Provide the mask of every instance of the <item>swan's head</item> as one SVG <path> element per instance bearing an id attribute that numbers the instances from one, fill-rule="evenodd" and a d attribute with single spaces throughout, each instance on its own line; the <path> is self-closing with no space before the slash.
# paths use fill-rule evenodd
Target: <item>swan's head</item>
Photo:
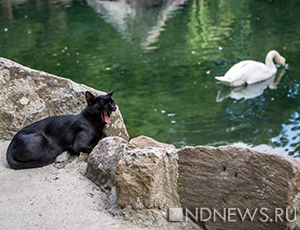
<path id="1" fill-rule="evenodd" d="M 268 61 L 272 61 L 273 57 L 274 58 L 276 63 L 282 65 L 280 66 L 284 66 L 285 68 L 286 64 L 286 59 L 280 55 L 277 51 L 273 50 L 269 51 L 269 52 L 266 57 L 266 64 Z"/>
<path id="2" fill-rule="evenodd" d="M 279 56 L 275 56 L 275 60 L 277 64 L 279 64 L 284 67 L 286 66 L 286 59 L 280 55 Z"/>

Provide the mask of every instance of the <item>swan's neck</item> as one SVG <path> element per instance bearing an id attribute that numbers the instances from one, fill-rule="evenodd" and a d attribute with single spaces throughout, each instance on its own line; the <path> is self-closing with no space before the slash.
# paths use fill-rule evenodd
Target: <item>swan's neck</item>
<path id="1" fill-rule="evenodd" d="M 266 57 L 265 62 L 266 66 L 272 70 L 275 71 L 277 70 L 275 65 L 273 61 L 274 57 L 279 56 L 280 56 L 278 52 L 274 50 L 273 50 L 269 52 Z"/>
<path id="2" fill-rule="evenodd" d="M 273 50 L 271 50 L 267 55 L 265 61 L 266 66 L 275 72 L 277 71 L 277 69 L 273 61 L 274 58 L 275 60 L 278 64 L 279 64 L 283 66 L 285 66 L 285 58 L 280 55 L 277 51 Z"/>

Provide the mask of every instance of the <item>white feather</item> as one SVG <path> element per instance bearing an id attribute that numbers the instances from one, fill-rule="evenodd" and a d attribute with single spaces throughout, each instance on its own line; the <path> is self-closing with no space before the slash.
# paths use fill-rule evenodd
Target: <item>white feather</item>
<path id="1" fill-rule="evenodd" d="M 236 64 L 229 69 L 224 76 L 214 78 L 224 83 L 222 84 L 233 86 L 239 86 L 245 84 L 252 84 L 258 82 L 263 81 L 271 77 L 276 73 L 277 69 L 273 61 L 273 57 L 277 63 L 285 67 L 285 58 L 280 55 L 277 51 L 271 50 L 267 55 L 265 61 L 266 64 L 252 60 L 248 60 L 242 61 Z"/>

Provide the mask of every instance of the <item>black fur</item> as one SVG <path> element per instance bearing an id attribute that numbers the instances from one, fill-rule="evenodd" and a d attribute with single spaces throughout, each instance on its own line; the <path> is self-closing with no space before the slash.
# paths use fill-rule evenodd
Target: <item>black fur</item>
<path id="1" fill-rule="evenodd" d="M 116 104 L 112 97 L 114 90 L 105 95 L 101 95 L 96 97 L 88 91 L 85 94 L 88 105 L 79 115 L 65 115 L 49 117 L 31 124 L 19 131 L 13 138 L 7 150 L 7 161 L 11 168 L 15 169 L 19 169 L 40 167 L 53 163 L 56 157 L 64 151 L 68 151 L 72 154 L 78 154 L 82 152 L 90 153 L 100 139 L 106 137 L 106 123 L 104 118 L 106 112 L 108 116 L 116 109 Z"/>

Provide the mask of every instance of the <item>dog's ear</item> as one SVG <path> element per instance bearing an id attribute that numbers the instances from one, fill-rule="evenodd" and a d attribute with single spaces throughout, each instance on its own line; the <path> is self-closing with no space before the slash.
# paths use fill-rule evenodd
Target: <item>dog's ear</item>
<path id="1" fill-rule="evenodd" d="M 107 94 L 108 96 L 112 97 L 114 92 L 115 92 L 116 89 L 114 89 L 108 93 Z"/>
<path id="2" fill-rule="evenodd" d="M 88 91 L 86 91 L 85 95 L 88 105 L 90 105 L 90 106 L 94 104 L 95 104 L 96 98 L 93 94 Z"/>

